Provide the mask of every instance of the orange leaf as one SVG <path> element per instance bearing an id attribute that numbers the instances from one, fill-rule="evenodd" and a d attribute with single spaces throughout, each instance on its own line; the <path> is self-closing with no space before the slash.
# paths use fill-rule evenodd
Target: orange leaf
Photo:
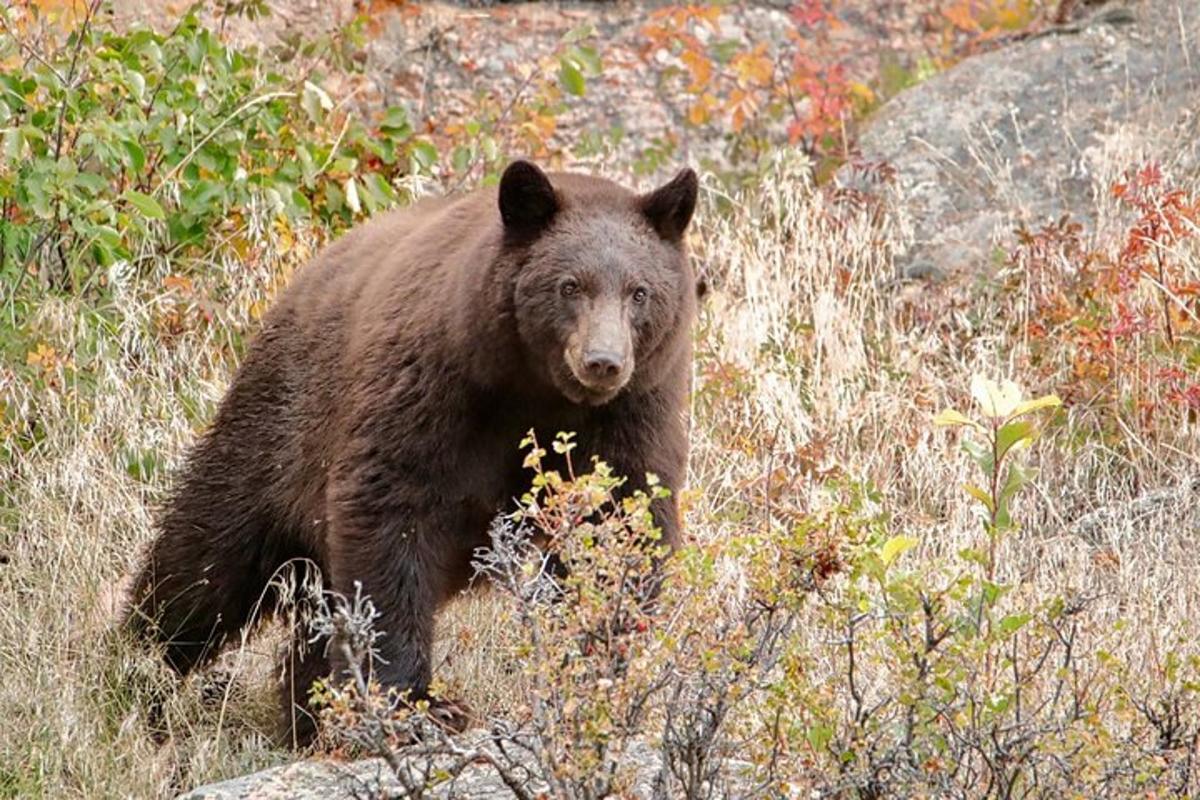
<path id="1" fill-rule="evenodd" d="M 689 49 L 683 52 L 681 59 L 691 74 L 692 84 L 688 90 L 693 92 L 700 91 L 710 83 L 712 75 L 712 62 L 708 57 L 698 51 Z"/>
<path id="2" fill-rule="evenodd" d="M 769 84 L 774 71 L 773 61 L 765 54 L 766 44 L 759 44 L 751 52 L 738 54 L 731 60 L 730 64 L 736 74 L 739 85 L 744 86 L 764 86 Z"/>
<path id="3" fill-rule="evenodd" d="M 980 32 L 980 27 L 969 2 L 960 2 L 944 9 L 940 12 L 956 27 L 967 32 Z"/>

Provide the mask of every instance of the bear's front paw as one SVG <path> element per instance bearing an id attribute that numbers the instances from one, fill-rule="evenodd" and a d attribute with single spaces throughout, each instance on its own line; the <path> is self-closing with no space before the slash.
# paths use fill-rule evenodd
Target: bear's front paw
<path id="1" fill-rule="evenodd" d="M 463 732 L 468 728 L 473 716 L 469 708 L 464 703 L 444 698 L 434 698 L 429 701 L 427 717 L 444 731 L 451 734 L 458 734 Z"/>
<path id="2" fill-rule="evenodd" d="M 473 715 L 465 703 L 442 697 L 433 696 L 426 693 L 410 695 L 406 700 L 402 701 L 402 705 L 413 711 L 423 711 L 425 717 L 442 731 L 449 734 L 458 734 L 466 730 L 472 721 Z M 419 735 L 420 725 L 416 725 L 412 728 L 414 733 Z"/>

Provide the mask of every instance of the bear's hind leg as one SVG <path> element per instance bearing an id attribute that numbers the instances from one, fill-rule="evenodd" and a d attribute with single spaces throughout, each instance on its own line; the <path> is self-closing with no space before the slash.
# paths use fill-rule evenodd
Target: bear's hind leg
<path id="1" fill-rule="evenodd" d="M 306 554 L 289 552 L 288 540 L 259 519 L 217 529 L 191 521 L 204 517 L 171 509 L 134 585 L 125 625 L 139 638 L 162 645 L 165 662 L 181 676 L 213 660 L 225 642 L 251 623 L 271 616 L 277 603 L 277 592 L 269 586 L 274 576 L 289 559 Z"/>

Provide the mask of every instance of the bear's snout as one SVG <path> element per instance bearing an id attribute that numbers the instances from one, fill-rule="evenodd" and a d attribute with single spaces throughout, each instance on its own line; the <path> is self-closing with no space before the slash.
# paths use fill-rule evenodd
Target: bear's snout
<path id="1" fill-rule="evenodd" d="M 613 298 L 596 298 L 579 320 L 577 329 L 566 349 L 566 361 L 575 380 L 593 396 L 590 401 L 607 401 L 627 383 L 632 373 L 633 360 L 632 343 L 625 312 L 620 301 Z"/>
<path id="2" fill-rule="evenodd" d="M 594 350 L 585 353 L 583 357 L 583 367 L 587 377 L 599 385 L 612 381 L 620 376 L 624 365 L 624 358 L 621 354 L 607 350 Z"/>
<path id="3" fill-rule="evenodd" d="M 577 402 L 584 402 L 591 405 L 603 404 L 611 399 L 625 386 L 632 374 L 633 355 L 623 355 L 619 350 L 591 347 L 569 347 L 564 354 L 566 363 L 574 380 L 583 392 L 581 396 L 571 398 Z"/>

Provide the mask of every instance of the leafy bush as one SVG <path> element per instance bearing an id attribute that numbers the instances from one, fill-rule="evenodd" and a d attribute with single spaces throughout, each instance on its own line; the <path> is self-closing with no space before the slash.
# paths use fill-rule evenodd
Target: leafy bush
<path id="1" fill-rule="evenodd" d="M 0 282 L 17 286 L 32 269 L 44 282 L 76 292 L 93 289 L 103 278 L 99 269 L 126 261 L 136 267 L 153 252 L 201 259 L 242 234 L 246 218 L 256 206 L 292 219 L 311 219 L 335 229 L 403 199 L 395 181 L 406 175 L 427 171 L 437 153 L 417 135 L 402 108 L 387 109 L 369 125 L 337 104 L 313 78 L 283 75 L 257 51 L 236 49 L 224 43 L 190 11 L 165 35 L 141 27 L 118 33 L 86 19 L 59 46 L 35 51 L 20 32 L 37 22 L 17 8 L 9 8 L 0 47 L 0 122 L 4 157 L 0 171 Z"/>
<path id="2" fill-rule="evenodd" d="M 865 84 L 850 80 L 829 37 L 837 21 L 825 2 L 798 3 L 791 11 L 795 24 L 785 44 L 775 49 L 765 41 L 745 50 L 738 41 L 721 37 L 722 24 L 729 10 L 720 5 L 670 5 L 653 12 L 643 28 L 646 58 L 667 54 L 676 65 L 659 75 L 660 91 L 669 86 L 688 99 L 683 122 L 714 136 L 727 136 L 731 158 L 758 157 L 783 142 L 800 146 L 812 156 L 833 156 L 846 151 L 848 123 L 871 106 L 875 95 Z"/>
<path id="3" fill-rule="evenodd" d="M 1036 231 L 1019 230 L 1019 244 L 1009 259 L 1012 280 L 1031 296 L 1034 303 L 1023 331 L 1031 340 L 1030 357 L 1034 368 L 1046 371 L 1069 368 L 1071 379 L 1066 388 L 1067 399 L 1103 403 L 1112 413 L 1106 416 L 1109 425 L 1121 420 L 1138 428 L 1149 426 L 1159 414 L 1194 420 L 1200 409 L 1200 385 L 1194 375 L 1200 360 L 1200 278 L 1188 253 L 1195 253 L 1200 222 L 1200 198 L 1174 185 L 1155 162 L 1130 170 L 1110 191 L 1127 215 L 1123 241 L 1110 248 L 1088 248 L 1082 224 L 1063 218 Z"/>
<path id="4" fill-rule="evenodd" d="M 490 749 L 469 749 L 428 724 L 418 710 L 376 695 L 366 686 L 326 689 L 341 735 L 387 754 L 414 796 L 452 778 L 474 760 L 496 770 L 520 797 L 602 798 L 630 790 L 635 774 L 628 757 L 639 745 L 657 752 L 654 797 L 1030 797 L 1053 791 L 1075 796 L 1127 796 L 1167 785 L 1183 793 L 1196 780 L 1190 757 L 1200 664 L 1175 660 L 1172 694 L 1156 700 L 1141 695 L 1125 664 L 1088 648 L 1087 596 L 1029 597 L 998 575 L 997 542 L 1017 529 L 1013 505 L 1034 474 L 1020 459 L 1039 433 L 1033 414 L 1061 405 L 1054 395 L 1026 401 L 1015 384 L 976 377 L 972 387 L 979 418 L 946 409 L 935 421 L 964 430 L 963 448 L 977 465 L 983 485 L 965 485 L 981 509 L 982 542 L 931 568 L 905 569 L 903 555 L 921 544 L 914 536 L 890 535 L 888 521 L 861 486 L 830 484 L 838 503 L 785 529 L 772 527 L 685 549 L 664 565 L 662 593 L 648 595 L 646 577 L 655 569 L 648 496 L 613 501 L 619 483 L 600 462 L 592 473 L 576 475 L 570 463 L 571 437 L 559 437 L 553 449 L 565 459 L 565 474 L 543 467 L 545 452 L 529 439 L 533 486 L 513 518 L 496 523 L 492 549 L 479 555 L 479 568 L 513 603 L 527 701 L 486 725 Z M 416 776 L 391 747 L 432 757 L 458 755 L 458 766 Z M 818 624 L 835 639 L 832 663 L 802 647 L 803 627 Z"/>

